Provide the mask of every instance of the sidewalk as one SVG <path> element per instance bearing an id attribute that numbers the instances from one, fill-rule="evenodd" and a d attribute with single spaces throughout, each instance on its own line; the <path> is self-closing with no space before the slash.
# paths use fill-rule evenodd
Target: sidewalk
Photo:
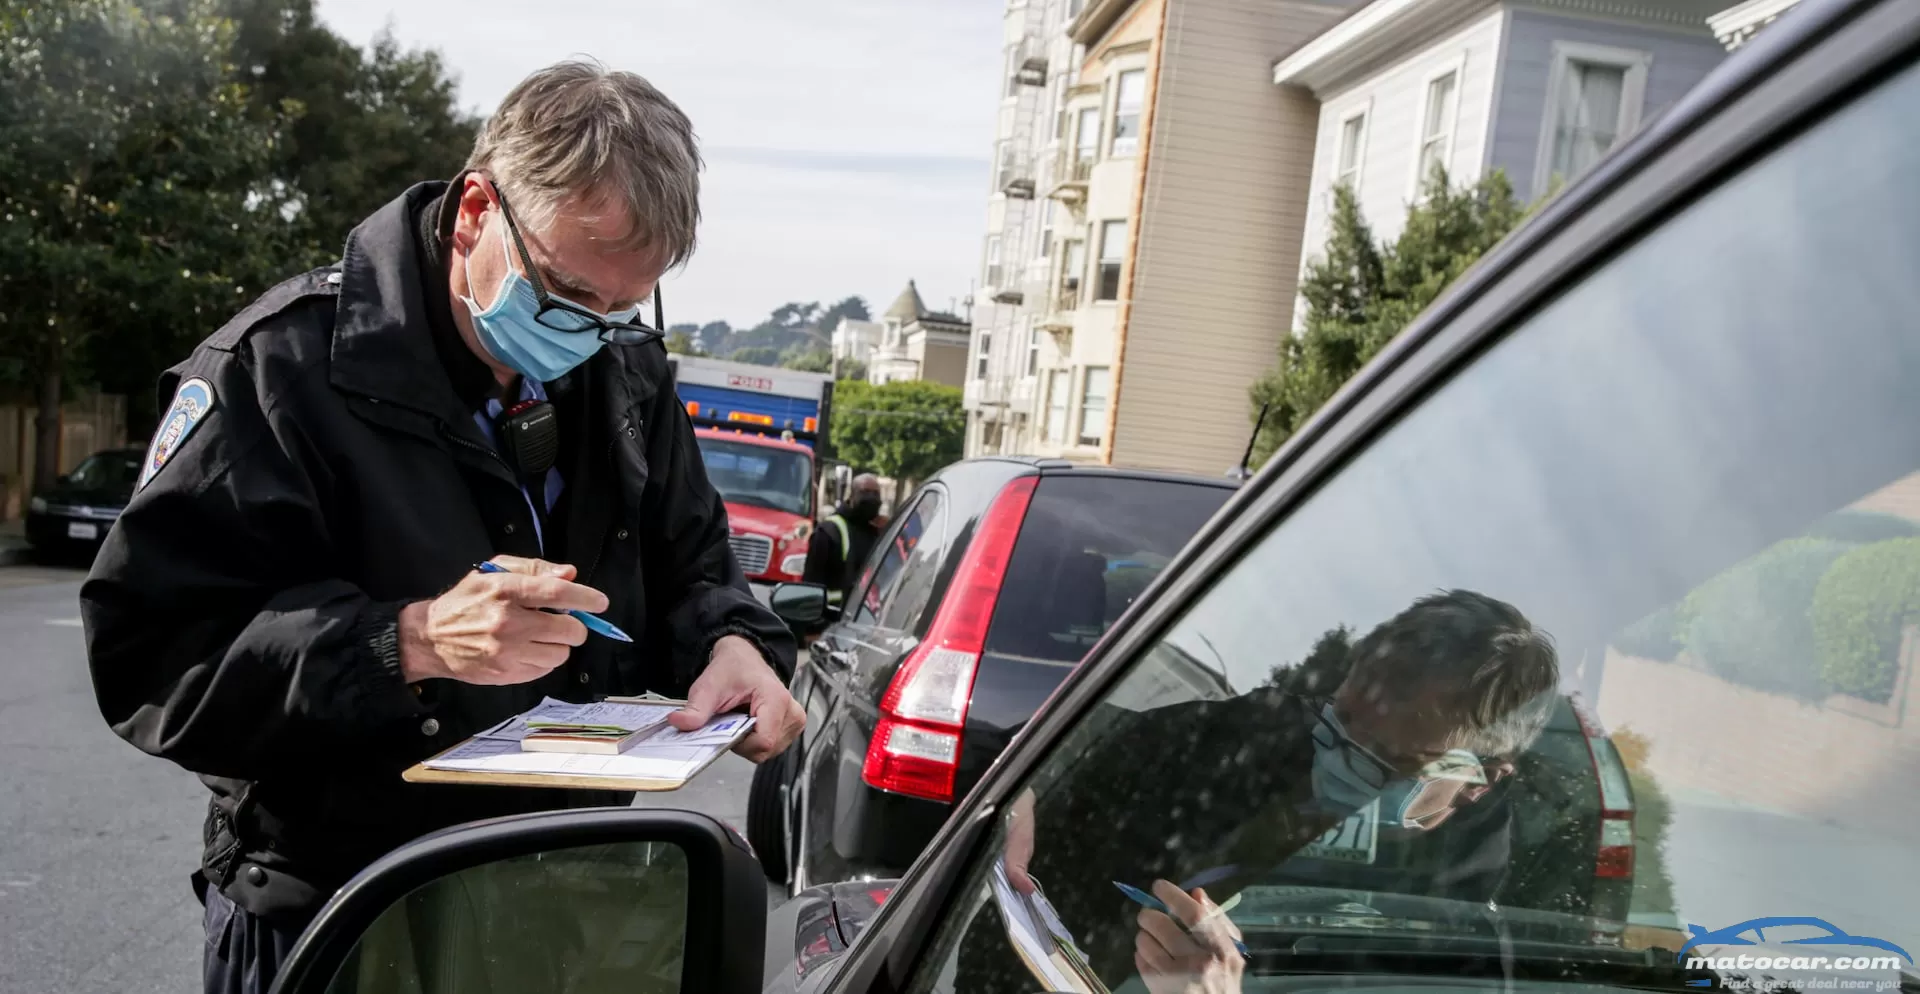
<path id="1" fill-rule="evenodd" d="M 7 521 L 0 521 L 0 567 L 22 565 L 30 562 L 28 554 L 29 547 L 24 534 L 24 518 Z"/>

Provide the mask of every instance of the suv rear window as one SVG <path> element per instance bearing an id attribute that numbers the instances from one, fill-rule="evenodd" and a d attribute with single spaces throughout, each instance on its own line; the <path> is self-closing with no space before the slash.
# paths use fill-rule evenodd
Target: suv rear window
<path id="1" fill-rule="evenodd" d="M 1038 484 L 1015 546 L 985 645 L 987 653 L 1071 663 L 1077 662 L 1233 491 L 1227 488 L 1174 481 L 1086 474 L 1043 477 Z"/>

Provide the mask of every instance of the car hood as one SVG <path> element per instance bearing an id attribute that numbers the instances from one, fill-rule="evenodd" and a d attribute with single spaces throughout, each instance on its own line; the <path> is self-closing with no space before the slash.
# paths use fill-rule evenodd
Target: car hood
<path id="1" fill-rule="evenodd" d="M 51 504 L 69 506 L 85 506 L 109 509 L 123 508 L 131 499 L 131 492 L 127 491 L 80 488 L 69 486 L 56 486 L 37 495 Z"/>
<path id="2" fill-rule="evenodd" d="M 736 533 L 763 535 L 777 540 L 785 537 L 798 522 L 805 520 L 803 516 L 749 504 L 726 501 L 730 528 Z"/>

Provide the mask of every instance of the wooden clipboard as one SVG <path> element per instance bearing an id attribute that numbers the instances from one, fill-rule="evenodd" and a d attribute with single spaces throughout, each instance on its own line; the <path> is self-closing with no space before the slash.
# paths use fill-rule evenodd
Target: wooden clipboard
<path id="1" fill-rule="evenodd" d="M 440 769 L 430 768 L 427 764 L 464 746 L 471 737 L 405 770 L 401 777 L 405 782 L 567 789 L 586 789 L 645 792 L 663 792 L 679 789 L 696 778 L 751 730 L 751 724 L 742 727 L 727 747 L 718 749 L 683 779 L 673 779 L 510 772 L 490 772 Z M 631 703 L 685 706 L 685 701 L 648 696 L 644 697 L 610 697 L 606 700 Z"/>

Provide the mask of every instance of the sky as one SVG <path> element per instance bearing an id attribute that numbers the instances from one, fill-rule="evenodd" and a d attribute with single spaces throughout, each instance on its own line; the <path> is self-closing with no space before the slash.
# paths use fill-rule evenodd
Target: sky
<path id="1" fill-rule="evenodd" d="M 486 114 L 528 73 L 564 58 L 586 55 L 647 78 L 689 113 L 706 159 L 698 251 L 686 267 L 663 282 L 668 323 L 720 321 L 751 327 L 783 303 L 863 296 L 877 314 L 914 278 L 928 305 L 943 310 L 970 292 L 984 232 L 1001 55 L 1002 5 L 988 0 L 624 0 L 317 0 L 319 15 L 332 29 L 362 46 L 387 29 L 406 47 L 436 47 L 458 80 L 461 104 Z"/>

